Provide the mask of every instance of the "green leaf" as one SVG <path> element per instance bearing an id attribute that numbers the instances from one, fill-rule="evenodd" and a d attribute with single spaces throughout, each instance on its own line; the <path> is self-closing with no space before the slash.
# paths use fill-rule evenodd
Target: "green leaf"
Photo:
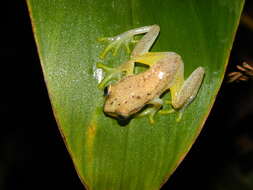
<path id="1" fill-rule="evenodd" d="M 244 1 L 240 0 L 212 0 L 208 1 L 194 0 L 182 1 L 174 0 L 42 0 L 27 0 L 35 37 L 46 83 L 57 123 L 80 178 L 87 188 L 93 190 L 135 190 L 154 190 L 159 188 L 175 170 L 186 154 L 200 132 L 213 104 L 223 78 Z M 100 61 L 99 55 L 106 46 L 97 42 L 97 38 L 107 36 L 113 36 L 133 28 L 157 23 L 161 28 L 160 35 L 151 51 L 174 51 L 181 55 L 185 64 L 185 74 L 186 78 L 197 66 L 204 66 L 206 73 L 202 86 L 196 99 L 186 109 L 180 122 L 176 122 L 177 113 L 155 116 L 155 124 L 151 125 L 147 118 L 134 118 L 125 126 L 120 125 L 115 119 L 105 116 L 102 110 L 104 101 L 103 92 L 97 88 L 98 80 L 102 72 L 96 68 L 96 63 Z M 118 65 L 129 57 L 123 50 L 116 56 L 108 55 L 105 63 L 112 66 Z M 168 99 L 168 93 L 163 99 Z"/>

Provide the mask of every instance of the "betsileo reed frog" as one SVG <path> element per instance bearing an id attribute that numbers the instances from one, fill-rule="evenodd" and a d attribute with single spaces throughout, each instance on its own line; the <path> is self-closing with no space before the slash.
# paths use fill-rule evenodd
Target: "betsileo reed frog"
<path id="1" fill-rule="evenodd" d="M 101 54 L 102 59 L 111 49 L 115 54 L 121 45 L 125 46 L 128 52 L 130 52 L 129 44 L 136 41 L 132 38 L 136 35 L 146 33 L 135 46 L 130 56 L 130 60 L 122 64 L 116 68 L 111 68 L 101 63 L 97 64 L 97 67 L 102 69 L 108 73 L 106 75 L 99 85 L 99 88 L 103 88 L 112 80 L 118 80 L 117 82 L 108 86 L 108 91 L 104 106 L 104 112 L 108 115 L 118 118 L 127 118 L 137 113 L 138 113 L 138 116 L 149 116 L 150 123 L 154 123 L 154 116 L 158 111 L 161 113 L 170 113 L 174 111 L 170 110 L 160 110 L 164 103 L 160 96 L 169 89 L 171 93 L 171 99 L 170 103 L 174 109 L 179 111 L 179 115 L 177 121 L 181 119 L 183 111 L 189 103 L 191 103 L 197 94 L 203 79 L 204 73 L 204 67 L 199 67 L 193 71 L 189 77 L 184 81 L 184 64 L 180 56 L 174 52 L 148 52 L 159 34 L 160 28 L 158 25 L 151 25 L 138 28 L 127 31 L 114 37 L 104 38 L 100 38 L 99 41 L 106 41 L 110 43 Z M 150 68 L 143 72 L 136 74 L 134 72 L 135 63 L 141 63 L 149 66 Z"/>

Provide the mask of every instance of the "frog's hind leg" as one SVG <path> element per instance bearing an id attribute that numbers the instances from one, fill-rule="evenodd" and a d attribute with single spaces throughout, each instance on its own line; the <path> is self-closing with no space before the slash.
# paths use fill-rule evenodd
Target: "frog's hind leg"
<path id="1" fill-rule="evenodd" d="M 178 85 L 177 83 L 173 85 L 170 89 L 171 91 L 171 95 L 172 99 L 171 104 L 173 107 L 175 109 L 179 111 L 179 115 L 177 119 L 177 121 L 180 121 L 184 110 L 194 99 L 196 96 L 200 87 L 204 76 L 204 72 L 205 72 L 203 67 L 198 67 L 198 68 L 194 70 L 190 76 L 182 83 L 183 79 L 179 80 Z"/>
<path id="2" fill-rule="evenodd" d="M 150 123 L 153 124 L 155 122 L 154 119 L 155 114 L 159 111 L 163 104 L 163 100 L 159 98 L 155 98 L 155 99 L 149 102 L 148 104 L 150 104 L 150 107 L 147 108 L 141 112 L 141 113 L 137 115 L 139 117 L 148 116 Z"/>
<path id="3" fill-rule="evenodd" d="M 167 114 L 172 113 L 176 111 L 178 111 L 178 116 L 176 120 L 178 123 L 181 119 L 184 111 L 187 106 L 193 101 L 197 94 L 202 82 L 204 75 L 204 69 L 203 67 L 199 67 L 195 70 L 192 73 L 184 82 L 184 69 L 183 64 L 180 64 L 180 66 L 176 74 L 175 75 L 173 84 L 169 87 L 171 92 L 171 101 L 167 101 L 164 103 L 168 104 L 172 104 L 172 108 L 168 110 L 160 110 L 159 113 L 162 114 Z"/>
<path id="4" fill-rule="evenodd" d="M 176 84 L 175 84 L 171 87 L 172 99 L 172 105 L 175 109 L 179 109 L 185 106 L 186 106 L 193 101 L 197 94 L 203 79 L 204 73 L 204 69 L 203 67 L 199 67 L 193 71 L 191 75 L 187 78 L 179 89 L 178 89 L 178 85 Z M 174 91 L 176 87 L 178 90 Z"/>

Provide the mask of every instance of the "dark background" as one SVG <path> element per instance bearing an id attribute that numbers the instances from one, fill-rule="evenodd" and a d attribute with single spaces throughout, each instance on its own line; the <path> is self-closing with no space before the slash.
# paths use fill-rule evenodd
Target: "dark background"
<path id="1" fill-rule="evenodd" d="M 27 8 L 24 1 L 2 1 L 1 5 L 0 59 L 1 63 L 0 76 L 1 89 L 0 110 L 1 127 L 0 138 L 0 190 L 31 189 L 84 189 L 78 177 L 56 126 L 43 77 L 33 36 Z M 179 190 L 187 188 L 225 190 L 242 189 L 253 190 L 253 89 L 252 80 L 227 84 L 225 79 L 210 115 L 198 139 L 185 159 L 170 179 L 162 189 L 175 189 Z M 235 71 L 235 66 L 243 61 L 253 62 L 252 46 L 253 42 L 253 30 L 246 24 L 240 24 L 235 41 L 228 67 L 228 72 Z M 244 13 L 253 16 L 253 1 L 247 0 L 245 6 Z"/>

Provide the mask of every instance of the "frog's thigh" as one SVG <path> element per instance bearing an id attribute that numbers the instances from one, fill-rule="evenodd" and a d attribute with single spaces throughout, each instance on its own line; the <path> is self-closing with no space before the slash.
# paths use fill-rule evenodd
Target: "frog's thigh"
<path id="1" fill-rule="evenodd" d="M 173 86 L 171 89 L 172 95 L 172 106 L 177 109 L 182 108 L 180 107 L 187 106 L 195 97 L 200 87 L 201 83 L 203 79 L 204 73 L 204 68 L 202 67 L 198 67 L 197 69 L 192 72 L 192 73 L 183 84 L 180 90 L 178 91 L 173 90 Z M 176 89 L 178 86 L 176 83 L 175 85 Z"/>
<path id="2" fill-rule="evenodd" d="M 141 63 L 146 65 L 151 66 L 155 63 L 156 63 L 160 60 L 166 56 L 167 56 L 168 53 L 166 52 L 150 52 L 146 53 L 142 55 L 135 57 L 131 59 L 132 61 Z"/>

